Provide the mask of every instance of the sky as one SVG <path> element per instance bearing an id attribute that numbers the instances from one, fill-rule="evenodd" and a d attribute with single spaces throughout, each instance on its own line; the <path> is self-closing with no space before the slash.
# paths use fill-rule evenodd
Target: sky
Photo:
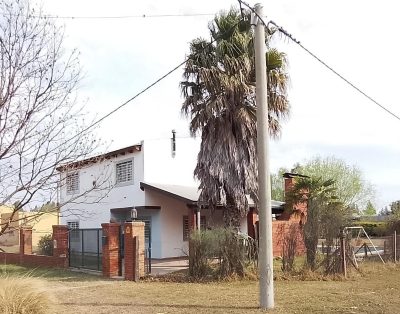
<path id="1" fill-rule="evenodd" d="M 111 16 L 173 14 L 211 14 L 206 16 L 109 19 L 56 19 L 56 24 L 65 26 L 65 47 L 67 51 L 74 48 L 78 49 L 84 76 L 79 91 L 79 99 L 85 104 L 90 117 L 100 117 L 121 104 L 184 60 L 191 40 L 198 37 L 209 38 L 207 25 L 215 13 L 237 5 L 236 1 L 205 0 L 201 1 L 172 0 L 168 1 L 154 0 L 143 1 L 129 0 L 100 1 L 88 0 L 43 0 L 44 13 L 61 16 Z M 271 143 L 271 168 L 274 172 L 280 167 L 292 168 L 293 164 L 317 156 L 334 156 L 344 159 L 348 164 L 357 166 L 363 171 L 365 178 L 375 186 L 377 192 L 376 205 L 378 209 L 400 198 L 400 135 L 400 122 L 353 89 L 292 42 L 282 37 L 273 44 L 288 55 L 291 82 L 289 92 L 291 107 L 290 117 L 284 122 L 281 137 Z M 398 102 L 398 73 L 400 69 L 400 47 L 397 42 L 396 30 L 400 29 L 396 1 L 345 0 L 325 1 L 310 0 L 298 1 L 282 0 L 278 1 L 261 1 L 267 21 L 272 20 L 283 27 L 311 51 L 368 94 L 399 116 L 400 106 Z M 104 121 L 96 130 L 97 134 L 111 149 L 131 145 L 145 139 L 170 138 L 172 129 L 176 129 L 178 137 L 189 137 L 188 122 L 180 113 L 182 101 L 179 88 L 182 73 L 180 69 Z"/>

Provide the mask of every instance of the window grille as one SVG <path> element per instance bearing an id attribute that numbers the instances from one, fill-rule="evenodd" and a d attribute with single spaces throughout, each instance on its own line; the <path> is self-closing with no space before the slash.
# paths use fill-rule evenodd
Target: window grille
<path id="1" fill-rule="evenodd" d="M 66 180 L 67 194 L 73 194 L 79 192 L 79 173 L 70 173 L 72 174 L 67 174 Z"/>
<path id="2" fill-rule="evenodd" d="M 189 221 L 188 216 L 183 216 L 183 240 L 186 241 L 189 239 L 190 232 L 189 231 Z M 205 230 L 206 228 L 206 218 L 205 216 L 201 216 L 200 219 L 200 228 L 201 230 Z"/>
<path id="3" fill-rule="evenodd" d="M 69 221 L 71 222 L 67 222 L 67 225 L 69 229 L 79 229 L 79 222 L 77 221 Z"/>
<path id="4" fill-rule="evenodd" d="M 117 183 L 133 182 L 133 160 L 128 160 L 130 161 L 121 162 L 116 164 L 116 183 L 119 184 Z"/>

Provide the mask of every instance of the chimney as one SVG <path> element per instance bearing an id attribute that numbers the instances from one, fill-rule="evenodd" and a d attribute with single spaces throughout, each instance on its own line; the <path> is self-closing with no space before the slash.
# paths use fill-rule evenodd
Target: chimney
<path id="1" fill-rule="evenodd" d="M 172 132 L 171 145 L 171 153 L 173 158 L 175 157 L 176 153 L 176 132 L 173 128 Z"/>
<path id="2" fill-rule="evenodd" d="M 295 181 L 297 177 L 302 178 L 309 178 L 308 176 L 294 173 L 290 173 L 288 172 L 283 174 L 284 182 L 284 190 L 285 194 L 293 188 Z"/>
<path id="3" fill-rule="evenodd" d="M 296 178 L 308 178 L 310 177 L 304 175 L 293 173 L 284 173 L 283 175 L 284 181 L 284 185 L 285 201 L 287 201 L 286 198 L 287 192 L 288 192 L 293 188 L 296 181 Z M 292 208 L 298 211 L 299 211 L 303 214 L 307 212 L 307 205 L 304 203 L 300 203 L 298 204 L 294 204 Z M 282 215 L 283 217 L 281 218 L 286 219 L 290 219 L 291 214 L 285 214 L 287 215 Z"/>

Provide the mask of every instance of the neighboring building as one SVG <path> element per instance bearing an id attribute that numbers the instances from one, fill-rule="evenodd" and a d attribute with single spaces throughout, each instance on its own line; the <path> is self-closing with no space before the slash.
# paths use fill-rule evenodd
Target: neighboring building
<path id="1" fill-rule="evenodd" d="M 15 252 L 19 251 L 19 229 L 26 227 L 32 227 L 32 244 L 33 252 L 37 252 L 38 248 L 38 243 L 41 237 L 52 233 L 52 225 L 59 225 L 59 216 L 57 211 L 45 213 L 31 212 L 19 212 L 15 213 L 6 232 L 0 236 L 0 248 L 8 252 Z M 12 213 L 12 207 L 10 211 L 0 213 L 0 223 L 3 224 L 10 220 Z"/>
<path id="2" fill-rule="evenodd" d="M 171 139 L 161 140 L 143 141 L 139 144 L 117 150 L 92 158 L 69 164 L 59 169 L 63 183 L 60 187 L 60 204 L 66 204 L 61 207 L 61 223 L 67 225 L 71 228 L 100 228 L 102 223 L 130 221 L 133 210 L 137 213 L 137 218 L 146 222 L 146 244 L 151 243 L 153 258 L 166 258 L 184 256 L 187 252 L 189 230 L 199 223 L 202 228 L 210 228 L 223 225 L 222 210 L 202 210 L 200 214 L 196 217 L 198 194 L 197 184 L 193 179 L 193 173 L 199 148 L 198 143 L 192 139 L 177 138 L 175 143 L 171 146 Z M 252 208 L 247 218 L 243 218 L 240 232 L 254 234 L 254 223 L 257 216 Z M 278 217 L 283 211 L 283 202 L 273 202 L 273 212 Z"/>

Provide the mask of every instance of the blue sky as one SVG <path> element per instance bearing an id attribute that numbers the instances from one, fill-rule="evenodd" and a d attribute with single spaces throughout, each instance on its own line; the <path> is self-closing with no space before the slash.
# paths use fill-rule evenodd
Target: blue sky
<path id="1" fill-rule="evenodd" d="M 294 44 L 282 38 L 275 44 L 288 55 L 291 86 L 289 93 L 292 107 L 290 117 L 284 124 L 281 138 L 273 142 L 271 148 L 271 165 L 273 170 L 282 166 L 290 168 L 293 164 L 318 155 L 322 156 L 333 155 L 359 167 L 363 170 L 366 179 L 377 187 L 377 206 L 381 208 L 392 200 L 400 199 L 399 167 L 400 147 L 399 143 L 400 121 L 393 118 L 344 83 Z M 194 38 L 201 36 L 208 38 L 207 25 L 212 16 L 190 17 L 81 20 L 58 19 L 57 23 L 65 25 L 66 49 L 77 48 L 81 53 L 81 62 L 85 76 L 79 92 L 80 99 L 86 102 L 89 114 L 98 117 L 113 109 L 182 61 L 188 51 L 188 43 Z M 290 32 L 308 48 L 346 77 L 400 116 L 397 76 L 400 69 L 400 48 L 396 41 L 397 37 L 396 30 L 400 29 L 400 21 L 397 17 L 397 6 L 395 1 L 328 1 L 263 1 L 265 14 Z M 188 136 L 187 121 L 180 116 L 181 100 L 179 86 L 182 71 L 178 71 L 101 124 L 95 132 L 113 148 L 133 144 L 143 139 L 170 137 L 170 129 L 176 129 L 178 136 Z M 212 14 L 238 3 L 234 1 L 185 1 L 181 0 L 161 1 L 76 1 L 47 0 L 42 3 L 46 13 L 64 16 L 99 16 L 206 13 Z"/>

